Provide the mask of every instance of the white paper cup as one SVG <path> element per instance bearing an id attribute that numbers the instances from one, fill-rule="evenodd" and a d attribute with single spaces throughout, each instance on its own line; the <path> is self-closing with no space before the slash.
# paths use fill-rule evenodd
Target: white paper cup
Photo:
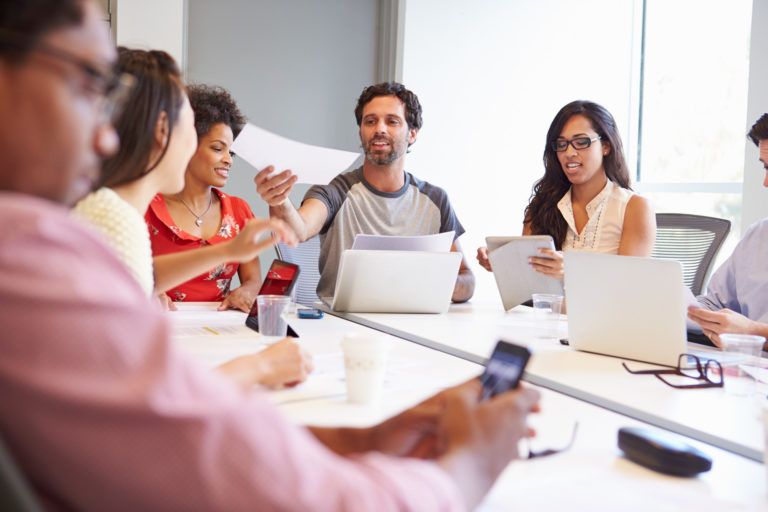
<path id="1" fill-rule="evenodd" d="M 762 336 L 742 334 L 724 334 L 719 335 L 721 342 L 722 350 L 729 355 L 721 361 L 724 375 L 724 386 L 727 394 L 738 396 L 750 396 L 754 393 L 756 388 L 754 378 L 745 371 L 744 366 L 758 366 L 760 354 L 766 339 Z"/>
<path id="2" fill-rule="evenodd" d="M 272 344 L 284 338 L 287 333 L 287 323 L 286 316 L 291 303 L 291 297 L 282 295 L 258 295 L 257 300 L 259 332 L 262 336 L 262 341 L 267 344 Z"/>
<path id="3" fill-rule="evenodd" d="M 377 403 L 381 398 L 388 356 L 391 346 L 391 341 L 382 335 L 371 333 L 349 333 L 343 338 L 341 344 L 344 355 L 345 365 L 345 376 L 348 402 L 358 404 L 370 404 Z"/>

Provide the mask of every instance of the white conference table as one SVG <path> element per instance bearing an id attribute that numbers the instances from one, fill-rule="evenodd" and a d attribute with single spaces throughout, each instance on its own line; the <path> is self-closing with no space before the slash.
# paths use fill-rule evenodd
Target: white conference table
<path id="1" fill-rule="evenodd" d="M 575 442 L 569 450 L 555 455 L 510 464 L 477 510 L 484 512 L 542 510 L 566 507 L 577 510 L 679 510 L 768 510 L 768 488 L 765 468 L 762 464 L 695 441 L 688 441 L 712 457 L 713 469 L 694 478 L 682 478 L 663 475 L 637 465 L 624 458 L 617 446 L 617 431 L 622 426 L 647 426 L 635 420 L 547 389 L 542 389 L 542 413 L 532 416 L 531 423 L 538 431 L 538 439 L 534 444 L 537 448 L 563 447 L 576 421 L 579 425 Z M 394 337 L 382 403 L 374 408 L 346 403 L 340 340 L 346 332 L 370 330 L 364 327 L 327 314 L 322 320 L 291 320 L 291 324 L 300 335 L 298 341 L 313 354 L 317 369 L 306 382 L 292 389 L 268 391 L 268 395 L 283 412 L 298 423 L 325 426 L 365 426 L 379 422 L 442 389 L 478 375 L 483 369 L 477 364 Z M 263 348 L 258 335 L 243 327 L 245 314 L 233 311 L 216 312 L 214 303 L 180 304 L 180 311 L 169 313 L 175 332 L 175 342 L 180 349 L 208 366 L 213 367 L 231 358 Z"/>
<path id="2" fill-rule="evenodd" d="M 559 321 L 544 320 L 525 305 L 504 313 L 500 303 L 473 303 L 451 305 L 448 313 L 438 315 L 412 314 L 332 313 L 346 319 L 483 365 L 497 341 L 503 339 L 528 346 L 534 353 L 526 371 L 525 380 L 662 428 L 669 430 L 758 461 L 763 461 L 765 438 L 761 411 L 768 403 L 765 397 L 768 387 L 761 385 L 762 393 L 749 398 L 730 396 L 721 388 L 678 390 L 667 386 L 652 376 L 629 374 L 621 365 L 622 359 L 582 352 L 560 344 L 559 339 L 567 336 L 567 318 L 563 314 Z M 652 366 L 632 362 L 631 368 L 652 368 Z M 712 350 L 695 344 L 697 352 Z"/>

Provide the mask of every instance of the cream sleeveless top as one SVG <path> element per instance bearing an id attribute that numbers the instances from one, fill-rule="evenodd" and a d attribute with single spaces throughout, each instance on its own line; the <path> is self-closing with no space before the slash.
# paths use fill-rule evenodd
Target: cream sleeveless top
<path id="1" fill-rule="evenodd" d="M 580 233 L 576 229 L 570 188 L 558 203 L 558 208 L 568 225 L 568 229 L 562 250 L 579 250 L 599 253 L 616 254 L 619 248 L 627 204 L 634 193 L 617 185 L 609 179 L 604 188 L 587 204 L 586 208 L 589 220 Z"/>

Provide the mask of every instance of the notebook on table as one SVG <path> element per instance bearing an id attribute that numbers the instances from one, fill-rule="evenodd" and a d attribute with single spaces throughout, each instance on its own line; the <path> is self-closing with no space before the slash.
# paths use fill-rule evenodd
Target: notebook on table
<path id="1" fill-rule="evenodd" d="M 461 254 L 457 252 L 440 252 L 373 250 L 345 250 L 342 254 L 338 271 L 334 297 L 321 299 L 335 311 L 345 312 L 396 313 L 445 313 L 450 304 L 461 260 Z"/>
<path id="2" fill-rule="evenodd" d="M 687 352 L 686 325 L 686 304 L 681 265 L 678 261 L 567 251 L 564 255 L 565 287 L 569 340 L 571 347 L 581 350 L 663 365 L 676 366 L 679 354 Z"/>

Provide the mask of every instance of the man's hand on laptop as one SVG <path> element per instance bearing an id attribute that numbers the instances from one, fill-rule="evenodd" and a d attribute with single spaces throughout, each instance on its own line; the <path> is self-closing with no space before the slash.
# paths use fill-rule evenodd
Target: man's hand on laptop
<path id="1" fill-rule="evenodd" d="M 298 178 L 291 170 L 285 170 L 276 174 L 273 166 L 268 166 L 260 171 L 254 178 L 254 182 L 257 187 L 257 191 L 265 202 L 271 206 L 279 206 L 285 202 Z"/>
<path id="2" fill-rule="evenodd" d="M 701 326 L 703 332 L 716 347 L 721 347 L 721 341 L 719 335 L 723 333 L 742 334 L 762 334 L 763 330 L 768 326 L 752 320 L 727 308 L 716 311 L 712 311 L 693 306 L 688 306 L 688 318 L 697 323 Z"/>

